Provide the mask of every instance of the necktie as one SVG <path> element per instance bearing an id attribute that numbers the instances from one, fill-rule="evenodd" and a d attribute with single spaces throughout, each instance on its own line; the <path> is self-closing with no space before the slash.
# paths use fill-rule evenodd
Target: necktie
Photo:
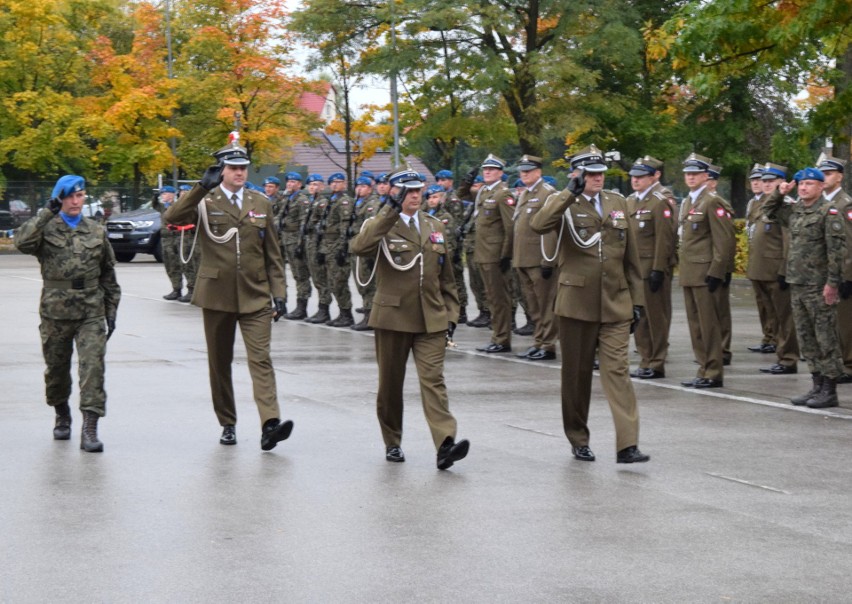
<path id="1" fill-rule="evenodd" d="M 414 217 L 410 217 L 408 223 L 410 228 L 414 234 L 419 235 L 419 230 L 416 223 Z"/>
<path id="2" fill-rule="evenodd" d="M 233 204 L 239 208 L 239 198 L 237 194 L 235 192 L 233 195 L 232 193 L 231 201 Z"/>
<path id="3" fill-rule="evenodd" d="M 594 205 L 596 210 L 598 214 L 602 217 L 602 208 L 600 199 L 597 195 L 594 199 Z"/>

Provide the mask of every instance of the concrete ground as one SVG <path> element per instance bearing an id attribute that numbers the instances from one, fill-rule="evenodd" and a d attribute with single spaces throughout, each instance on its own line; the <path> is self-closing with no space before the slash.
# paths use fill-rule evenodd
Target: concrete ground
<path id="1" fill-rule="evenodd" d="M 40 276 L 34 258 L 7 254 L 0 257 L 0 299 L 2 303 L 0 462 L 0 602 L 449 602 L 849 602 L 852 585 L 852 386 L 840 386 L 842 407 L 824 411 L 793 408 L 786 399 L 809 389 L 807 369 L 792 377 L 759 374 L 774 358 L 745 351 L 760 339 L 757 315 L 748 282 L 733 284 L 734 363 L 726 369 L 725 389 L 697 392 L 678 386 L 695 373 L 679 288 L 673 293 L 676 311 L 666 380 L 634 382 L 642 419 L 641 447 L 653 460 L 636 466 L 616 465 L 611 414 L 596 379 L 590 421 L 596 463 L 575 462 L 561 428 L 558 362 L 538 363 L 475 353 L 475 347 L 488 341 L 488 330 L 460 327 L 445 368 L 452 408 L 459 422 L 459 436 L 472 441 L 470 456 L 445 473 L 435 469 L 435 452 L 421 411 L 414 365 L 409 365 L 403 464 L 387 464 L 375 416 L 376 369 L 371 334 L 283 320 L 274 325 L 273 352 L 284 416 L 296 422 L 292 437 L 267 454 L 259 449 L 260 430 L 241 342 L 237 344 L 234 378 L 239 402 L 238 446 L 218 445 L 220 429 L 211 408 L 200 310 L 161 298 L 169 289 L 163 266 L 144 259 L 117 267 L 123 296 L 107 364 L 108 414 L 99 427 L 106 452 L 92 455 L 79 450 L 80 413 L 75 412 L 71 442 L 51 439 L 52 413 L 43 403 L 43 364 L 37 331 Z M 515 338 L 516 350 L 527 348 L 531 338 Z"/>

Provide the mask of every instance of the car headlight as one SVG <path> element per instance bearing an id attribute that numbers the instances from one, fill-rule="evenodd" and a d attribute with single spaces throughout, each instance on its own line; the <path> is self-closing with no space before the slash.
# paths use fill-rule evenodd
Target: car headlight
<path id="1" fill-rule="evenodd" d="M 154 221 L 148 220 L 144 220 L 142 221 L 131 221 L 132 226 L 136 229 L 140 229 L 149 228 L 154 225 Z"/>

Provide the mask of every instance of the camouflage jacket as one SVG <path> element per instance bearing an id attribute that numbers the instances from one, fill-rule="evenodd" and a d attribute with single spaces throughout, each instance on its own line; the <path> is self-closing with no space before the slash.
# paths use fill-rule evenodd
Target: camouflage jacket
<path id="1" fill-rule="evenodd" d="M 792 203 L 784 203 L 784 198 L 777 189 L 765 200 L 763 208 L 766 215 L 777 218 L 783 225 L 788 227 L 790 239 L 787 256 L 786 281 L 795 285 L 822 286 L 826 284 L 836 287 L 841 283 L 844 248 L 844 228 L 842 217 L 834 206 L 822 196 L 813 205 L 807 206 L 800 202 Z"/>
<path id="2" fill-rule="evenodd" d="M 115 319 L 120 298 L 120 288 L 117 282 L 114 268 L 116 260 L 104 226 L 84 216 L 76 229 L 69 228 L 59 215 L 55 215 L 49 210 L 43 209 L 34 217 L 23 224 L 15 234 L 15 246 L 23 253 L 33 255 L 39 260 L 44 284 L 41 295 L 40 314 L 42 318 L 58 320 L 76 320 L 100 317 Z"/>

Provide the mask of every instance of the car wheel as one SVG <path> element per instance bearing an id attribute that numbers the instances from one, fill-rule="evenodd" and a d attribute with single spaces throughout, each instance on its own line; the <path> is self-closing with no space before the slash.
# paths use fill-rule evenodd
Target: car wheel
<path id="1" fill-rule="evenodd" d="M 133 252 L 116 252 L 115 255 L 118 262 L 126 263 L 130 262 L 134 259 L 136 254 Z"/>
<path id="2" fill-rule="evenodd" d="M 159 238 L 155 247 L 154 246 L 153 256 L 157 262 L 162 263 L 163 261 L 162 242 Z"/>

